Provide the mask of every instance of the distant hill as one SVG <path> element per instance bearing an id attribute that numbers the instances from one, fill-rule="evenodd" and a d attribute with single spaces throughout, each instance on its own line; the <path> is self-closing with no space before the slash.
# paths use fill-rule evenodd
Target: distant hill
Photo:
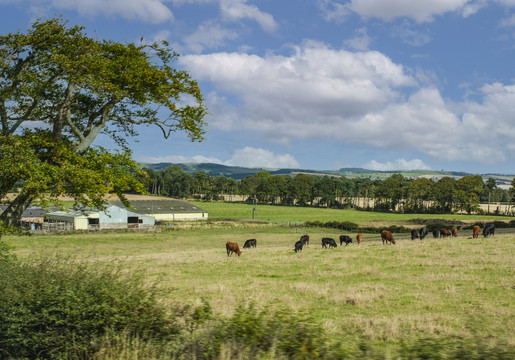
<path id="1" fill-rule="evenodd" d="M 162 170 L 172 165 L 180 166 L 184 172 L 191 173 L 200 172 L 204 172 L 212 176 L 224 176 L 239 180 L 245 177 L 257 174 L 257 173 L 266 171 L 272 175 L 295 175 L 299 173 L 307 173 L 317 175 L 329 174 L 329 172 L 321 172 L 309 170 L 297 169 L 282 169 L 260 168 L 250 168 L 234 166 L 230 166 L 212 163 L 158 163 L 154 164 L 142 163 L 142 167 L 150 168 L 154 170 Z M 338 172 L 333 172 L 333 175 L 339 175 Z"/>
<path id="2" fill-rule="evenodd" d="M 153 164 L 147 163 L 140 164 L 144 167 L 156 170 L 162 170 L 172 165 L 180 166 L 187 173 L 205 172 L 211 176 L 224 176 L 239 180 L 252 175 L 265 171 L 273 175 L 287 175 L 294 176 L 300 173 L 322 176 L 343 176 L 351 178 L 368 178 L 373 180 L 378 179 L 385 179 L 394 174 L 401 174 L 408 178 L 415 178 L 424 177 L 432 179 L 438 179 L 446 176 L 458 179 L 464 176 L 475 175 L 467 172 L 449 171 L 420 170 L 402 171 L 381 171 L 358 168 L 342 168 L 338 170 L 326 170 L 322 171 L 302 169 L 286 169 L 264 168 L 251 168 L 210 163 L 157 163 Z M 498 186 L 505 188 L 509 188 L 514 175 L 502 174 L 480 174 L 485 180 L 491 177 L 495 179 Z"/>

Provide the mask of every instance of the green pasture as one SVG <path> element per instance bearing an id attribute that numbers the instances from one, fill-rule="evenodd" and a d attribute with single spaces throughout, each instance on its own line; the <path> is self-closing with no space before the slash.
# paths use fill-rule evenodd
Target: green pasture
<path id="1" fill-rule="evenodd" d="M 407 222 L 407 220 L 419 218 L 427 219 L 434 218 L 450 220 L 458 220 L 466 222 L 482 221 L 483 222 L 497 220 L 515 220 L 515 217 L 502 217 L 490 215 L 439 214 L 401 214 L 351 210 L 307 207 L 298 207 L 263 205 L 256 205 L 237 203 L 211 202 L 190 201 L 190 202 L 207 211 L 209 215 L 209 219 L 218 220 L 229 219 L 233 220 L 252 219 L 254 214 L 254 219 L 275 222 L 288 222 L 319 221 L 323 222 L 332 221 L 348 221 L 360 224 L 375 223 L 393 223 Z"/>
<path id="2" fill-rule="evenodd" d="M 254 304 L 259 308 L 286 309 L 310 313 L 332 337 L 346 340 L 350 348 L 363 338 L 372 343 L 395 347 L 402 341 L 419 337 L 450 338 L 480 338 L 487 342 L 495 341 L 515 345 L 515 234 L 504 234 L 489 238 L 472 239 L 469 234 L 447 239 L 408 240 L 407 236 L 399 236 L 397 245 L 383 246 L 378 236 L 366 234 L 361 245 L 355 243 L 334 249 L 321 249 L 320 240 L 324 235 L 338 239 L 339 233 L 328 229 L 309 229 L 310 243 L 301 253 L 294 253 L 293 245 L 307 229 L 277 225 L 251 224 L 224 228 L 207 224 L 203 228 L 152 233 L 99 233 L 21 237 L 5 236 L 4 240 L 13 245 L 19 258 L 59 256 L 97 264 L 116 263 L 127 271 L 142 273 L 149 283 L 157 283 L 161 293 L 161 302 L 198 305 L 207 299 L 216 314 L 229 317 L 239 305 Z M 257 238 L 257 249 L 244 249 L 241 257 L 227 256 L 225 246 L 226 241 L 235 241 L 242 247 L 245 239 Z M 317 209 L 292 208 L 269 220 L 291 219 L 288 215 L 295 214 L 300 220 Z M 350 211 L 318 209 L 320 213 L 354 214 Z M 202 207 L 211 212 L 224 207 L 219 204 Z M 368 214 L 359 212 L 349 221 L 358 221 Z M 279 207 L 259 207 L 263 214 Z M 242 205 L 231 205 L 231 212 L 246 208 Z M 227 212 L 212 217 L 226 218 Z"/>

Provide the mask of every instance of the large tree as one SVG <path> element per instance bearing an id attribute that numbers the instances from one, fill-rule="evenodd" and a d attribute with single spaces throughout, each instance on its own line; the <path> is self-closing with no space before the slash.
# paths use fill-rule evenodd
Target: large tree
<path id="1" fill-rule="evenodd" d="M 480 175 L 476 175 L 472 176 L 465 176 L 456 181 L 453 191 L 453 197 L 455 201 L 454 206 L 457 211 L 464 211 L 470 214 L 476 211 L 480 211 L 479 202 L 479 196 L 482 191 L 485 185 L 483 180 Z"/>
<path id="2" fill-rule="evenodd" d="M 2 171 L 0 178 L 0 201 L 5 201 L 7 192 L 15 188 L 20 189 L 0 218 L 7 225 L 14 224 L 26 207 L 36 200 L 65 194 L 87 204 L 100 206 L 106 193 L 114 192 L 123 198 L 122 192 L 129 187 L 136 186 L 134 174 L 137 166 L 129 157 L 126 137 L 136 136 L 138 126 L 150 125 L 159 127 L 166 139 L 175 131 L 185 131 L 192 141 L 202 141 L 204 133 L 203 128 L 206 111 L 199 87 L 189 74 L 172 66 L 178 55 L 170 49 L 166 43 L 121 43 L 89 37 L 82 26 L 70 26 L 60 18 L 46 21 L 36 21 L 26 33 L 8 34 L 0 37 L 0 156 Z M 93 142 L 100 133 L 111 136 L 123 152 L 112 154 L 105 150 L 93 146 Z"/>

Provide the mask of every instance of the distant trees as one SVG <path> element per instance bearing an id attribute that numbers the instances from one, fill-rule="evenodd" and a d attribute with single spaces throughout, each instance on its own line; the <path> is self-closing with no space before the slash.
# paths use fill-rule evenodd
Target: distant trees
<path id="1" fill-rule="evenodd" d="M 274 205 L 319 206 L 338 208 L 356 208 L 380 211 L 395 211 L 411 213 L 441 213 L 464 212 L 470 213 L 481 211 L 478 203 L 489 201 L 509 201 L 515 194 L 513 182 L 511 192 L 498 188 L 493 177 L 485 182 L 480 175 L 462 177 L 458 180 L 450 177 L 442 177 L 437 181 L 426 178 L 411 179 L 397 173 L 384 180 L 373 180 L 366 178 L 349 178 L 341 176 L 317 176 L 301 173 L 294 176 L 286 175 L 273 175 L 265 171 L 237 180 L 223 176 L 213 176 L 201 171 L 191 174 L 186 172 L 179 166 L 172 165 L 161 171 L 147 169 L 146 185 L 148 193 L 183 198 L 196 196 L 205 200 L 217 200 L 226 195 L 245 195 L 248 201 Z"/>

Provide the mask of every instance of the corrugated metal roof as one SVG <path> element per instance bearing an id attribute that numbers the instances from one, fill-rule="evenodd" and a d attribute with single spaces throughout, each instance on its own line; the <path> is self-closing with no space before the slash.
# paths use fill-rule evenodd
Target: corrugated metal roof
<path id="1" fill-rule="evenodd" d="M 180 213 L 206 213 L 208 212 L 184 200 L 171 199 L 169 200 L 131 200 L 130 203 L 134 208 L 133 212 L 134 211 L 143 214 L 157 214 Z M 108 203 L 114 205 L 121 207 L 125 207 L 120 200 L 113 200 Z"/>

